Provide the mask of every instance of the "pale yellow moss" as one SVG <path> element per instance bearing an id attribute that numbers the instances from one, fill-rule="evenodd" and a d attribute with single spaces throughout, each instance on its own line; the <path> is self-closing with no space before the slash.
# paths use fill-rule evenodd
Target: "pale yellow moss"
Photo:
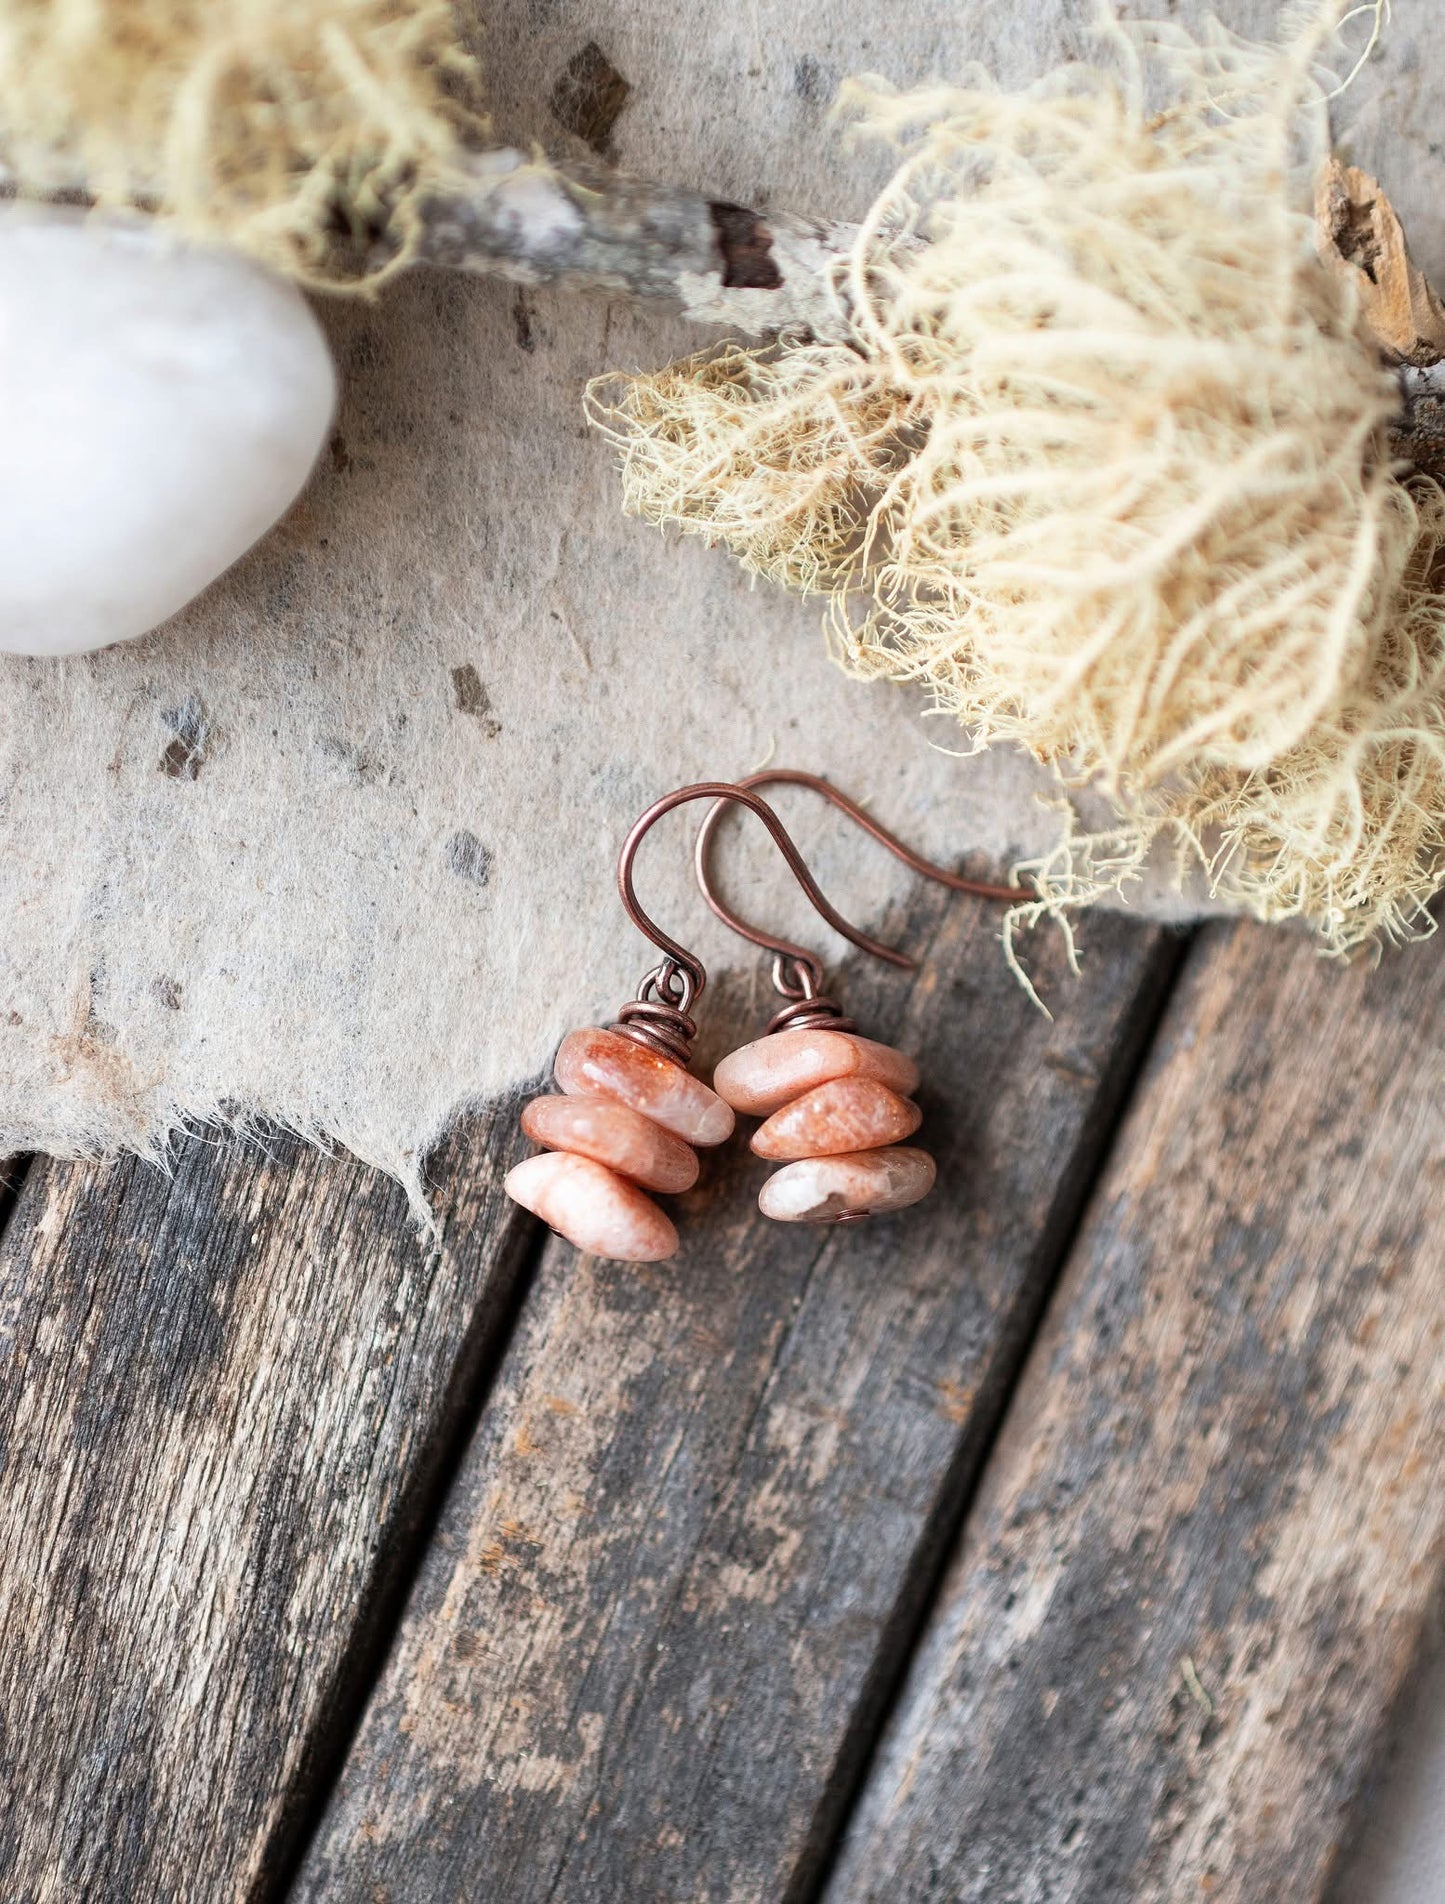
<path id="1" fill-rule="evenodd" d="M 594 417 L 618 444 L 630 509 L 724 542 L 758 573 L 828 597 L 836 652 L 857 673 L 925 683 L 982 745 L 1010 741 L 1112 796 L 1121 821 L 1107 836 L 1073 839 L 1033 873 L 1051 901 L 1072 904 L 1123 884 L 1170 837 L 1207 866 L 1217 893 L 1267 919 L 1304 914 L 1334 947 L 1427 925 L 1423 908 L 1445 874 L 1445 603 L 1439 584 L 1445 501 L 1435 486 L 1391 471 L 1384 432 L 1400 396 L 1344 287 L 1314 258 L 1313 180 L 1328 151 L 1323 95 L 1310 70 L 1325 24 L 1279 49 L 1154 26 L 1117 42 L 1108 68 L 1068 70 L 1014 95 L 973 72 L 965 86 L 897 97 L 875 83 L 854 93 L 868 125 L 898 143 L 901 163 L 838 272 L 853 319 L 849 337 L 717 350 L 652 375 L 600 382 L 589 395 Z"/>
<path id="2" fill-rule="evenodd" d="M 419 197 L 448 175 L 459 141 L 479 131 L 477 74 L 446 0 L 37 0 L 0 0 L 0 163 L 22 191 L 44 195 L 77 188 L 106 207 L 145 206 L 198 240 L 231 243 L 303 282 L 366 283 L 404 260 L 414 239 Z"/>

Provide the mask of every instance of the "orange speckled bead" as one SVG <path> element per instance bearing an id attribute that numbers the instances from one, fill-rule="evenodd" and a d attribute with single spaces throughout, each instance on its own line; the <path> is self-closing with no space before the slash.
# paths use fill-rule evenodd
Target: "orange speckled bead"
<path id="1" fill-rule="evenodd" d="M 737 1111 L 765 1117 L 751 1141 L 755 1155 L 784 1163 L 761 1190 L 758 1204 L 764 1215 L 786 1222 L 821 1222 L 903 1208 L 926 1197 L 936 1178 L 935 1165 L 926 1152 L 899 1146 L 920 1127 L 921 1112 L 909 1095 L 917 1086 L 920 1074 L 914 1061 L 892 1047 L 820 1023 L 771 1033 L 729 1054 L 715 1070 L 717 1092 Z"/>
<path id="2" fill-rule="evenodd" d="M 579 1249 L 622 1262 L 651 1262 L 669 1259 L 678 1249 L 677 1229 L 644 1192 L 591 1158 L 559 1152 L 545 1152 L 517 1164 L 504 1179 L 505 1194 L 535 1214 Z"/>
<path id="3" fill-rule="evenodd" d="M 621 1033 L 602 1028 L 584 1028 L 569 1033 L 559 1049 L 553 1072 L 564 1094 L 612 1097 L 691 1144 L 709 1146 L 724 1142 L 735 1126 L 734 1112 L 716 1093 L 675 1063 Z"/>
<path id="4" fill-rule="evenodd" d="M 590 1158 L 648 1190 L 676 1194 L 690 1189 L 698 1179 L 699 1165 L 695 1152 L 683 1141 L 629 1107 L 607 1097 L 549 1096 L 529 1102 L 521 1116 L 522 1131 L 533 1141 L 548 1148 Z"/>
<path id="5" fill-rule="evenodd" d="M 897 1147 L 794 1161 L 774 1173 L 763 1186 L 758 1200 L 763 1215 L 784 1222 L 828 1222 L 851 1216 L 875 1215 L 904 1208 L 925 1198 L 936 1180 L 936 1168 L 929 1154 L 914 1148 Z"/>
<path id="6" fill-rule="evenodd" d="M 750 1146 L 756 1155 L 771 1160 L 795 1160 L 879 1149 L 911 1136 L 918 1128 L 922 1117 L 917 1105 L 875 1080 L 855 1075 L 820 1084 L 775 1112 L 755 1133 Z"/>
<path id="7" fill-rule="evenodd" d="M 766 1117 L 819 1084 L 846 1077 L 870 1078 L 904 1097 L 913 1092 L 920 1079 L 915 1061 L 890 1047 L 851 1033 L 818 1028 L 777 1031 L 730 1053 L 717 1067 L 714 1078 L 715 1091 L 737 1112 Z"/>
<path id="8" fill-rule="evenodd" d="M 564 1095 L 536 1099 L 522 1112 L 523 1131 L 548 1151 L 517 1166 L 504 1180 L 507 1193 L 580 1248 L 620 1261 L 645 1262 L 669 1258 L 678 1248 L 677 1234 L 669 1218 L 644 1194 L 644 1189 L 676 1194 L 691 1188 L 698 1178 L 698 1160 L 690 1144 L 721 1143 L 734 1129 L 734 1113 L 718 1096 L 681 1066 L 621 1032 L 589 1027 L 569 1034 L 558 1051 L 554 1072 Z"/>

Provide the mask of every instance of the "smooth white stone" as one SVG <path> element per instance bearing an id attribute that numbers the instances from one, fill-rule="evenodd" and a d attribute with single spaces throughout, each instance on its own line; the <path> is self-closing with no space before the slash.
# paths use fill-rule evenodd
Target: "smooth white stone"
<path id="1" fill-rule="evenodd" d="M 304 485 L 328 431 L 335 400 L 335 376 L 327 344 L 307 303 L 293 287 L 234 253 L 191 248 L 139 225 L 103 224 L 75 210 L 12 206 L 0 211 L 0 652 L 70 654 L 141 635 L 171 616 L 237 559 L 282 515 Z"/>

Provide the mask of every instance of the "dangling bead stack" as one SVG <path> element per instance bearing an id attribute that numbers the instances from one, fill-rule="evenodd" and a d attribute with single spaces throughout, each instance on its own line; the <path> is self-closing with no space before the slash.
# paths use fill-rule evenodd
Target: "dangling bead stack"
<path id="1" fill-rule="evenodd" d="M 578 1029 L 562 1040 L 553 1071 L 563 1095 L 537 1098 L 522 1112 L 522 1130 L 545 1150 L 512 1168 L 504 1181 L 505 1192 L 580 1249 L 618 1261 L 649 1262 L 671 1258 L 680 1244 L 674 1224 L 646 1192 L 678 1193 L 693 1187 L 700 1169 L 695 1147 L 718 1145 L 731 1134 L 736 1119 L 726 1102 L 685 1069 L 686 1042 L 650 1034 L 645 1012 L 616 1027 Z"/>
<path id="2" fill-rule="evenodd" d="M 848 1220 L 904 1208 L 926 1197 L 936 1180 L 935 1162 L 926 1152 L 901 1143 L 917 1130 L 922 1115 L 909 1096 L 919 1082 L 918 1066 L 902 1053 L 842 1028 L 811 1025 L 774 1031 L 730 1054 L 718 1067 L 713 1081 L 718 1094 L 735 1112 L 764 1118 L 750 1145 L 756 1155 L 785 1164 L 763 1185 L 758 1204 L 763 1214 L 780 1221 L 817 1222 Z"/>

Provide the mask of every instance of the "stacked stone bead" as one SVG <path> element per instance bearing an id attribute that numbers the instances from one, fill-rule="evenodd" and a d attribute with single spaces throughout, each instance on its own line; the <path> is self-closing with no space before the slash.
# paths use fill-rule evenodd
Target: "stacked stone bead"
<path id="1" fill-rule="evenodd" d="M 537 1098 L 522 1112 L 522 1129 L 546 1150 L 512 1168 L 503 1185 L 508 1195 L 582 1250 L 618 1261 L 648 1262 L 669 1259 L 679 1247 L 676 1227 L 646 1192 L 679 1193 L 693 1187 L 700 1167 L 695 1149 L 725 1142 L 735 1126 L 733 1110 L 713 1091 L 679 1064 L 619 1030 L 587 1028 L 570 1032 L 558 1050 L 553 1072 L 563 1095 Z"/>
<path id="2" fill-rule="evenodd" d="M 920 1080 L 917 1064 L 895 1049 L 846 1031 L 807 1028 L 774 1032 L 730 1054 L 716 1069 L 713 1087 L 735 1112 L 764 1118 L 750 1143 L 755 1155 L 785 1164 L 762 1187 L 758 1205 L 765 1215 L 780 1221 L 817 1222 L 854 1218 L 904 1208 L 928 1195 L 936 1179 L 935 1164 L 927 1152 L 900 1143 L 917 1129 L 922 1115 L 909 1096 Z"/>

